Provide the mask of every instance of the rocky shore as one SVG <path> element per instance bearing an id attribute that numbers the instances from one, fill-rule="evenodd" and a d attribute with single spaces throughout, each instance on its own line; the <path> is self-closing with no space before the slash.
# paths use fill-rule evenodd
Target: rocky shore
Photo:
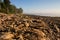
<path id="1" fill-rule="evenodd" d="M 26 15 L 12 14 L 7 15 L 9 14 L 0 14 L 0 40 L 60 40 L 60 18 L 58 17 L 46 17 L 40 16 Z"/>

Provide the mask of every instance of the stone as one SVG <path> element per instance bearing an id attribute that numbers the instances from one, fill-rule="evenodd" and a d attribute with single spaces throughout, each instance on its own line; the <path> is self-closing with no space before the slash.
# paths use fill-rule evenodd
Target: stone
<path id="1" fill-rule="evenodd" d="M 29 23 L 25 22 L 25 26 L 28 27 L 29 25 Z"/>
<path id="2" fill-rule="evenodd" d="M 23 15 L 17 14 L 0 14 L 0 40 L 59 40 L 60 38 L 60 17 L 54 18 L 56 17 L 50 17 L 42 16 L 38 16 L 23 14 L 25 15 L 21 14 Z"/>
<path id="3" fill-rule="evenodd" d="M 10 33 L 6 33 L 0 37 L 1 39 L 8 40 L 13 38 L 14 36 L 14 35 Z"/>

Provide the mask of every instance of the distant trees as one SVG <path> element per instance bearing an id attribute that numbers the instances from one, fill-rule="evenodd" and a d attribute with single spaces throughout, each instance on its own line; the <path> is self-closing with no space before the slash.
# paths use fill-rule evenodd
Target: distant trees
<path id="1" fill-rule="evenodd" d="M 0 10 L 1 8 L 1 0 L 0 1 Z"/>
<path id="2" fill-rule="evenodd" d="M 5 7 L 6 11 L 6 13 L 9 13 L 10 1 L 11 0 L 4 0 Z"/>
<path id="3" fill-rule="evenodd" d="M 16 6 L 12 5 L 10 5 L 9 12 L 12 13 L 16 13 Z"/>
<path id="4" fill-rule="evenodd" d="M 0 0 L 0 12 L 3 12 L 8 14 L 9 13 L 23 13 L 23 9 L 21 8 L 16 8 L 16 6 L 11 4 L 9 3 L 11 3 L 10 0 L 3 0 L 3 3 L 2 0 Z"/>
<path id="5" fill-rule="evenodd" d="M 1 10 L 1 6 L 2 0 L 0 0 L 0 8 Z"/>
<path id="6" fill-rule="evenodd" d="M 12 5 L 10 5 L 9 11 L 12 13 L 23 13 L 23 9 L 21 8 L 16 8 L 16 6 Z"/>
<path id="7" fill-rule="evenodd" d="M 5 7 L 4 2 L 3 4 L 2 0 L 0 0 L 0 12 L 6 12 L 4 11 Z"/>
<path id="8" fill-rule="evenodd" d="M 17 8 L 17 13 L 22 13 L 23 11 L 22 7 L 21 9 L 20 7 L 18 10 Z"/>

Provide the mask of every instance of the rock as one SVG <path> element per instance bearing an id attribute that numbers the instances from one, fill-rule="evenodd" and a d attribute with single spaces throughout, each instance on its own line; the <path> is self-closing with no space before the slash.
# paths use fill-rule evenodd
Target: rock
<path id="1" fill-rule="evenodd" d="M 23 36 L 21 35 L 19 35 L 20 39 L 20 40 L 24 40 Z"/>
<path id="2" fill-rule="evenodd" d="M 14 35 L 10 33 L 6 33 L 0 37 L 1 39 L 8 40 L 13 38 L 14 36 Z"/>
<path id="3" fill-rule="evenodd" d="M 58 33 L 60 31 L 58 27 L 56 26 L 58 25 L 54 25 L 54 26 L 56 29 Z"/>
<path id="4" fill-rule="evenodd" d="M 15 14 L 0 14 L 0 40 L 59 40 L 60 38 L 60 17 L 54 18 L 56 17 L 49 17 L 41 16 L 27 15 L 23 14 L 25 15 Z"/>
<path id="5" fill-rule="evenodd" d="M 17 27 L 20 29 L 25 25 L 23 24 L 22 24 Z"/>
<path id="6" fill-rule="evenodd" d="M 38 33 L 36 34 L 42 37 L 42 38 L 46 36 L 45 33 L 40 30 L 34 29 L 32 30 L 36 33 Z"/>
<path id="7" fill-rule="evenodd" d="M 25 22 L 25 26 L 28 27 L 29 25 L 29 23 Z"/>

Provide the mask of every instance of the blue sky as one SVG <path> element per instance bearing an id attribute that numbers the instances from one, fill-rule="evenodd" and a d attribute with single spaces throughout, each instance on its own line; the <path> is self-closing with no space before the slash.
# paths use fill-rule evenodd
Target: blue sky
<path id="1" fill-rule="evenodd" d="M 14 4 L 17 8 L 22 7 L 24 11 L 24 13 L 41 13 L 46 14 L 49 15 L 47 14 L 53 15 L 51 14 L 55 15 L 53 14 L 57 15 L 58 14 L 59 16 L 60 12 L 60 0 L 10 0 L 12 4 Z"/>

